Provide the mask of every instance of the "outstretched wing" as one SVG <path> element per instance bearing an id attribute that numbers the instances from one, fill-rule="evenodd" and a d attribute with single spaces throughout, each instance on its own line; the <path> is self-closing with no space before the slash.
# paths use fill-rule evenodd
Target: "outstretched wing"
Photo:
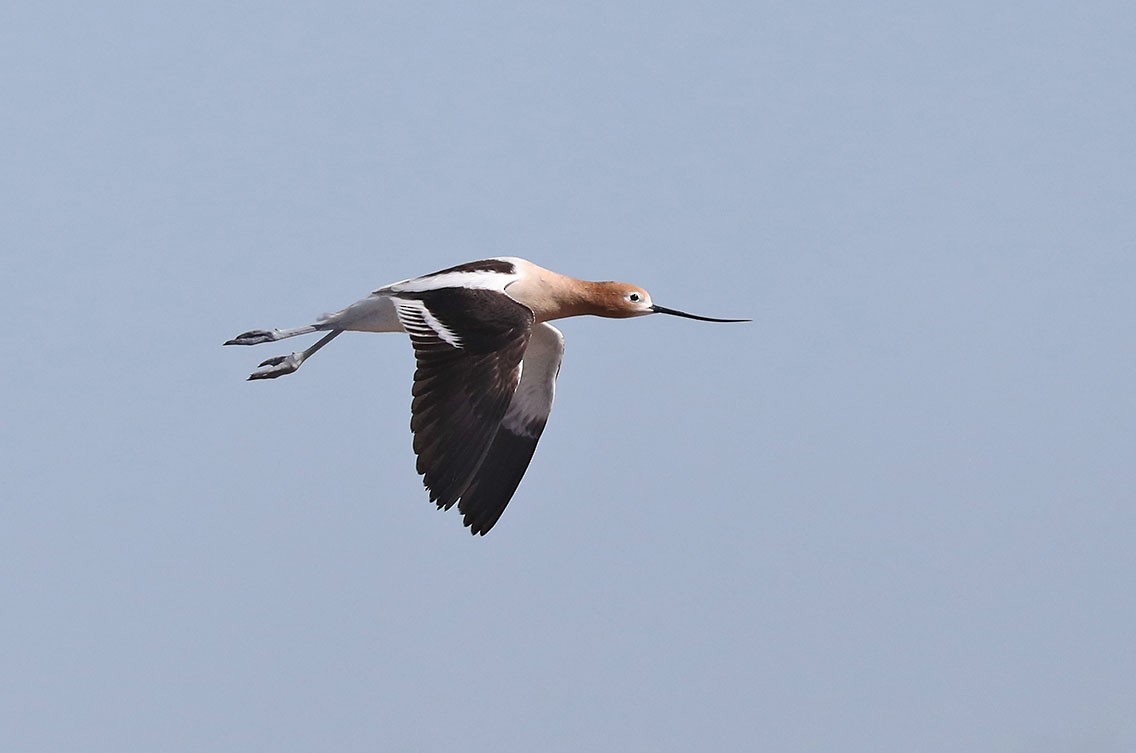
<path id="1" fill-rule="evenodd" d="M 414 377 L 411 426 L 418 469 L 433 501 L 441 508 L 450 508 L 468 488 L 493 442 L 520 380 L 521 364 L 534 325 L 534 312 L 500 292 L 482 289 L 446 288 L 433 290 L 401 292 L 392 298 L 400 321 L 410 336 L 418 362 Z"/>
<path id="2" fill-rule="evenodd" d="M 472 481 L 461 495 L 459 508 L 471 533 L 485 535 L 497 522 L 513 495 L 528 467 L 546 423 L 554 400 L 555 384 L 563 353 L 563 337 L 555 327 L 543 322 L 535 326 L 523 357 L 521 379 L 497 433 Z"/>

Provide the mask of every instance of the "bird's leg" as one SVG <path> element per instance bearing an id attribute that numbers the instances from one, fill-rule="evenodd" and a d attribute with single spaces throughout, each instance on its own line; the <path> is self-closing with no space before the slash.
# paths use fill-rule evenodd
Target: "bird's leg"
<path id="1" fill-rule="evenodd" d="M 270 379 L 295 372 L 302 364 L 308 358 L 333 339 L 343 332 L 343 330 L 332 330 L 327 334 L 307 349 L 284 356 L 278 356 L 268 359 L 261 363 L 259 368 L 248 377 L 249 380 Z"/>
<path id="2" fill-rule="evenodd" d="M 280 340 L 317 331 L 319 327 L 315 325 L 307 325 L 307 326 L 288 329 L 258 330 L 247 331 L 224 343 L 224 345 L 253 345 Z"/>

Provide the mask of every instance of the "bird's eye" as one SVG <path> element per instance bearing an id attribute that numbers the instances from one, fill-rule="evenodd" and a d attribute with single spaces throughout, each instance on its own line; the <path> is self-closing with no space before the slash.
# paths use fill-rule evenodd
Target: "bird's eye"
<path id="1" fill-rule="evenodd" d="M 633 292 L 628 294 L 627 299 L 631 302 L 640 302 L 641 296 L 637 292 Z"/>

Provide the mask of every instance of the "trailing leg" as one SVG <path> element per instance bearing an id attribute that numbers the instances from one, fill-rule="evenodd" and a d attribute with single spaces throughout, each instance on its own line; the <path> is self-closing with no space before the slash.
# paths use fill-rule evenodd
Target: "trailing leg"
<path id="1" fill-rule="evenodd" d="M 253 345 L 275 341 L 314 332 L 321 328 L 316 325 L 307 325 L 302 327 L 287 329 L 259 330 L 253 330 L 242 333 L 234 338 L 225 342 L 224 345 Z"/>
<path id="2" fill-rule="evenodd" d="M 249 376 L 247 380 L 270 379 L 295 372 L 305 360 L 344 331 L 342 330 L 332 330 L 327 334 L 307 349 L 284 356 L 278 356 L 268 359 L 260 364 L 260 367 Z"/>

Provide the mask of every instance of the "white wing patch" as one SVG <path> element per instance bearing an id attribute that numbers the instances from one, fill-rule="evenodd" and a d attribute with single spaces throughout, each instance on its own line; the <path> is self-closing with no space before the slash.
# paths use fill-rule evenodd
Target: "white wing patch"
<path id="1" fill-rule="evenodd" d="M 563 353 L 563 335 L 551 324 L 543 323 L 535 327 L 521 365 L 521 378 L 502 423 L 503 427 L 520 436 L 538 438 L 551 410 L 555 394 L 555 383 Z"/>
<path id="2" fill-rule="evenodd" d="M 436 318 L 423 301 L 412 299 L 392 298 L 396 306 L 399 318 L 408 333 L 428 336 L 432 334 L 455 348 L 463 348 L 461 337 Z"/>
<path id="3" fill-rule="evenodd" d="M 490 271 L 479 271 L 477 272 L 452 272 L 419 278 L 415 278 L 387 286 L 380 292 L 403 293 L 424 292 L 452 288 L 482 289 L 504 292 L 505 287 L 517 279 L 517 275 Z"/>

